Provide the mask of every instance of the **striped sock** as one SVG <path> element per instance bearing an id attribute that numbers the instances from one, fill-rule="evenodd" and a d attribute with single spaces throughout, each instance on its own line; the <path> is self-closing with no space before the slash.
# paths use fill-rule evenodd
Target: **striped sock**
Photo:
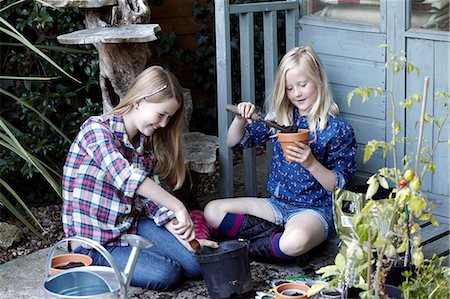
<path id="1" fill-rule="evenodd" d="M 280 248 L 280 241 L 282 233 L 280 232 L 281 233 L 276 233 L 272 238 L 272 245 L 271 250 L 275 257 L 276 258 L 283 261 L 287 261 L 291 260 L 295 258 L 295 256 L 290 256 L 283 253 Z"/>
<path id="2" fill-rule="evenodd" d="M 220 234 L 233 238 L 237 236 L 239 234 L 245 215 L 227 213 L 217 229 Z"/>

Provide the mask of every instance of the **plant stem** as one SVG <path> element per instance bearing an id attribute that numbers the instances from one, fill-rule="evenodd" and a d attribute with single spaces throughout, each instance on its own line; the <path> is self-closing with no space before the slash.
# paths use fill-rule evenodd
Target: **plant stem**
<path id="1" fill-rule="evenodd" d="M 439 128 L 437 134 L 436 139 L 435 137 L 435 142 L 433 146 L 432 150 L 430 154 L 431 159 L 430 162 L 433 162 L 432 156 L 433 158 L 437 148 L 437 147 L 439 144 L 439 139 L 445 124 L 450 113 L 450 111 L 448 108 L 447 111 L 445 115 L 442 119 L 442 124 L 439 126 L 437 127 Z M 426 171 L 425 167 L 422 171 L 420 178 L 422 179 L 424 176 L 426 172 Z"/>
<path id="2" fill-rule="evenodd" d="M 395 77 L 395 73 L 393 70 L 393 75 L 392 73 L 393 78 L 390 83 L 391 85 L 389 91 L 391 100 L 392 110 L 392 119 L 393 117 L 392 124 L 392 136 L 393 156 L 393 164 L 394 170 L 395 182 L 397 189 L 399 186 L 399 182 L 397 170 L 396 145 L 396 135 L 397 135 L 395 127 L 396 125 L 396 119 L 397 121 L 396 114 L 395 105 L 396 105 L 394 97 L 393 90 Z"/>
<path id="3" fill-rule="evenodd" d="M 419 122 L 419 133 L 418 137 L 417 148 L 415 164 L 415 173 L 418 174 L 419 172 L 420 153 L 422 144 L 423 134 L 424 119 L 426 107 L 427 94 L 428 90 L 429 78 L 427 75 L 424 79 L 424 86 L 422 98 L 422 105 L 420 117 Z"/>
<path id="4" fill-rule="evenodd" d="M 369 228 L 368 233 L 368 248 L 367 259 L 368 263 L 367 274 L 367 281 L 368 291 L 370 294 L 371 288 L 371 254 L 372 240 L 371 231 Z"/>

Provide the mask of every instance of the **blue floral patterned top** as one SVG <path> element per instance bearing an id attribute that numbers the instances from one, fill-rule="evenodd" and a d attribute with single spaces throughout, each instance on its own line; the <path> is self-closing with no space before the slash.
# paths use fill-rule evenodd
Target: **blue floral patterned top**
<path id="1" fill-rule="evenodd" d="M 251 147 L 261 144 L 270 140 L 273 142 L 273 153 L 271 169 L 267 185 L 267 192 L 279 200 L 303 208 L 322 207 L 331 206 L 331 192 L 327 192 L 317 180 L 298 162 L 288 162 L 285 158 L 280 144 L 277 138 L 272 133 L 269 127 L 261 122 L 253 122 L 251 125 L 246 123 L 244 135 L 240 142 L 231 149 L 236 150 Z M 356 170 L 355 155 L 357 145 L 352 127 L 340 118 L 338 117 L 329 116 L 328 125 L 324 130 L 315 132 L 311 135 L 308 143 L 316 159 L 323 165 L 334 172 L 336 179 L 336 187 L 340 188 L 344 188 L 351 179 Z M 308 125 L 306 116 L 300 116 L 295 108 L 294 115 L 294 121 L 299 128 L 307 129 Z"/>

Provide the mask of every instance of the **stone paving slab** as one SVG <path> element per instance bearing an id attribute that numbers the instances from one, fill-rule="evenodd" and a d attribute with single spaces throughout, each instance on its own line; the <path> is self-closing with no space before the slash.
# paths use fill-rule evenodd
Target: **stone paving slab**
<path id="1" fill-rule="evenodd" d="M 43 286 L 46 279 L 44 270 L 46 261 L 50 248 L 47 248 L 0 265 L 0 299 L 23 298 L 45 298 L 45 293 Z M 275 264 L 263 263 L 252 261 L 250 265 L 254 292 L 253 291 L 240 298 L 254 298 L 257 290 L 265 291 L 270 288 L 267 282 L 273 279 L 280 279 L 302 275 L 314 275 L 314 271 L 322 266 L 331 262 L 334 258 L 333 246 L 326 246 L 319 251 L 319 255 L 313 256 L 307 261 L 305 261 L 302 267 L 296 264 Z M 189 299 L 198 299 L 209 298 L 208 290 L 203 280 L 187 280 L 182 282 L 178 288 L 170 292 L 157 292 L 135 287 L 131 287 L 128 292 L 128 297 L 132 299 L 166 299 L 170 298 Z"/>

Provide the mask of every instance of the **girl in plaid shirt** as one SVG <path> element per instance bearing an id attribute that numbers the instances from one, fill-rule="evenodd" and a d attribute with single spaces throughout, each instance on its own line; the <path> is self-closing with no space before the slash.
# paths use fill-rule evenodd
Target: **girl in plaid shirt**
<path id="1" fill-rule="evenodd" d="M 63 171 L 63 227 L 66 235 L 86 237 L 102 244 L 111 254 L 122 270 L 132 249 L 122 237 L 126 234 L 137 234 L 151 241 L 154 245 L 140 253 L 131 281 L 131 285 L 158 290 L 166 290 L 175 286 L 183 276 L 196 278 L 201 275 L 199 264 L 190 251 L 193 251 L 188 242 L 195 238 L 194 226 L 188 211 L 182 202 L 159 185 L 156 181 L 158 177 L 166 181 L 176 189 L 182 186 L 185 176 L 185 169 L 182 151 L 183 100 L 182 89 L 174 75 L 159 66 L 152 66 L 141 73 L 136 79 L 121 102 L 110 112 L 100 116 L 91 117 L 85 121 L 70 148 Z M 94 250 L 80 246 L 74 251 L 90 255 L 96 265 L 108 265 L 103 257 Z M 203 246 L 217 247 L 216 242 L 201 240 Z M 178 224 L 172 222 L 176 216 Z"/>
<path id="2" fill-rule="evenodd" d="M 288 126 L 297 125 L 298 128 L 309 129 L 311 133 L 308 145 L 296 141 L 297 146 L 289 146 L 287 154 L 291 161 L 286 160 L 279 142 L 273 129 L 261 122 L 251 122 L 250 118 L 255 110 L 254 104 L 245 101 L 237 105 L 240 114 L 235 117 L 229 129 L 227 143 L 235 150 L 254 146 L 269 141 L 273 143 L 272 165 L 267 185 L 270 198 L 243 197 L 238 199 L 223 199 L 210 202 L 205 208 L 205 216 L 208 222 L 222 234 L 232 237 L 238 237 L 251 239 L 261 235 L 256 244 L 251 244 L 251 254 L 256 257 L 280 260 L 290 260 L 305 253 L 333 235 L 334 225 L 332 216 L 331 193 L 335 187 L 344 188 L 356 170 L 355 160 L 356 143 L 352 127 L 338 117 L 339 112 L 337 104 L 333 101 L 326 74 L 318 57 L 311 47 L 297 47 L 285 54 L 279 65 L 272 94 L 267 103 L 268 112 L 266 119 L 276 121 L 279 125 Z M 270 225 L 261 223 L 262 219 L 278 225 L 282 230 L 266 231 Z M 262 218 L 259 224 L 255 217 Z"/>

